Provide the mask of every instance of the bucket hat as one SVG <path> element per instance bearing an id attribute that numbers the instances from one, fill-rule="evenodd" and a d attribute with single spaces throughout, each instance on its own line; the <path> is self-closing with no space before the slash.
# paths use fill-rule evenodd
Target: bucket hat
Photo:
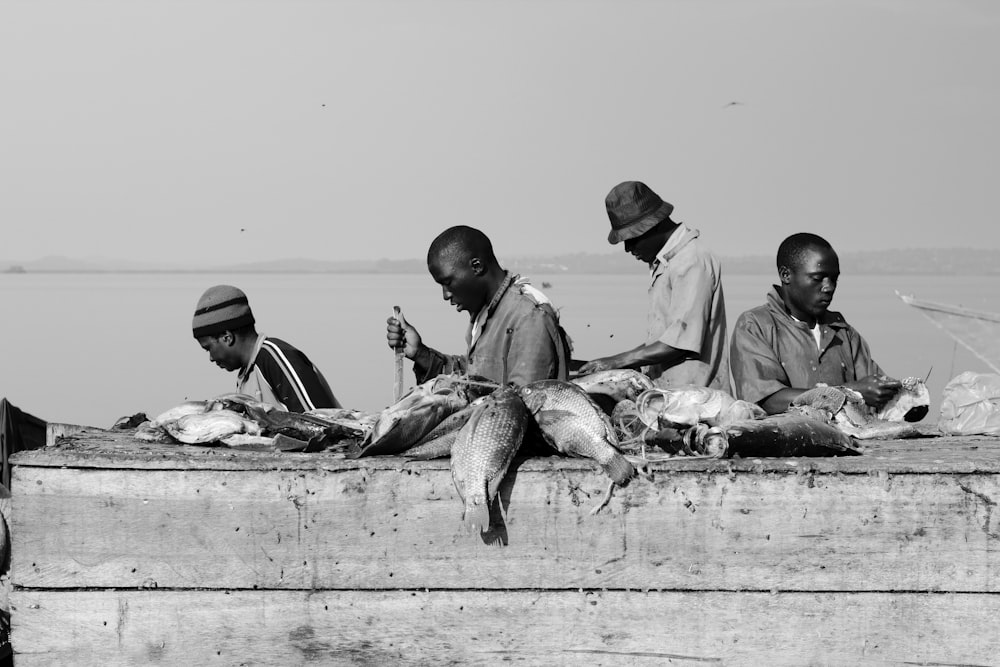
<path id="1" fill-rule="evenodd" d="M 664 201 L 644 183 L 637 181 L 626 181 L 616 186 L 610 191 L 605 200 L 606 208 L 612 227 L 608 237 L 609 243 L 616 244 L 642 235 L 670 216 L 674 207 L 669 203 Z"/>

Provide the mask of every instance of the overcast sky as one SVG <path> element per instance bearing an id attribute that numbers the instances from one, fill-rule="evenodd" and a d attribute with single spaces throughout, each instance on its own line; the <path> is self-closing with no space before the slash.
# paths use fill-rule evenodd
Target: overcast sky
<path id="1" fill-rule="evenodd" d="M 821 233 L 841 250 L 939 246 L 1000 248 L 996 196 L 1000 166 L 1000 3 L 959 1 L 700 2 L 576 1 L 233 2 L 4 0 L 0 16 L 0 212 L 4 233 L 0 259 L 27 261 L 48 255 L 186 262 L 294 258 L 358 259 L 421 257 L 433 236 L 451 224 L 470 224 L 488 232 L 500 256 L 609 251 L 603 196 L 620 180 L 643 180 L 675 206 L 675 218 L 701 229 L 708 245 L 721 255 L 772 254 L 781 238 L 797 230 Z"/>

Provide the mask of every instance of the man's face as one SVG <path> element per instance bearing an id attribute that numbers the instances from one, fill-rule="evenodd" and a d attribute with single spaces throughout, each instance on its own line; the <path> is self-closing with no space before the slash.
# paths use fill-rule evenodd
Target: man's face
<path id="1" fill-rule="evenodd" d="M 209 353 L 210 361 L 227 371 L 239 370 L 243 365 L 237 356 L 234 343 L 236 338 L 229 332 L 225 332 L 219 335 L 205 336 L 197 338 L 200 347 Z"/>
<path id="2" fill-rule="evenodd" d="M 466 311 L 473 315 L 477 314 L 485 305 L 484 287 L 481 280 L 482 268 L 478 259 L 443 256 L 439 256 L 428 262 L 428 269 L 434 280 L 441 286 L 443 299 L 448 301 L 460 311 Z"/>
<path id="3" fill-rule="evenodd" d="M 840 273 L 838 256 L 831 248 L 812 248 L 807 251 L 799 265 L 794 267 L 783 267 L 779 272 L 787 304 L 793 316 L 807 322 L 820 319 L 828 310 L 835 292 Z"/>
<path id="4" fill-rule="evenodd" d="M 638 237 L 624 240 L 624 248 L 627 253 L 631 254 L 638 260 L 650 265 L 656 258 L 657 253 L 663 248 L 665 241 L 665 234 L 656 227 Z"/>

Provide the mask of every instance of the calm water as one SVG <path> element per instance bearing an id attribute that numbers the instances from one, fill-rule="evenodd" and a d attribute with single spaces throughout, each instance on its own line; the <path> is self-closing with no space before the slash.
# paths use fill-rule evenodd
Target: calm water
<path id="1" fill-rule="evenodd" d="M 0 274 L 0 301 L 5 309 L 0 367 L 0 396 L 48 421 L 109 426 L 118 417 L 142 411 L 154 415 L 186 399 L 204 398 L 234 390 L 236 377 L 213 366 L 191 336 L 191 319 L 195 303 L 205 287 L 220 283 L 236 284 L 247 292 L 261 331 L 287 340 L 305 351 L 320 368 L 345 406 L 378 411 L 391 401 L 393 365 L 391 352 L 384 343 L 384 323 L 397 303 L 430 345 L 454 354 L 464 351 L 465 315 L 452 310 L 428 275 L 114 275 Z M 884 370 L 898 377 L 931 373 L 932 415 L 935 419 L 945 381 L 964 370 L 989 371 L 983 364 L 895 296 L 895 290 L 929 300 L 1000 312 L 1000 277 L 908 276 L 843 276 L 833 306 L 863 333 Z M 617 352 L 643 342 L 647 276 L 640 271 L 626 276 L 533 275 L 534 282 L 550 281 L 553 287 L 545 290 L 561 312 L 563 324 L 574 340 L 576 358 L 586 359 Z M 762 303 L 773 277 L 733 275 L 724 279 L 730 327 L 740 312 Z"/>

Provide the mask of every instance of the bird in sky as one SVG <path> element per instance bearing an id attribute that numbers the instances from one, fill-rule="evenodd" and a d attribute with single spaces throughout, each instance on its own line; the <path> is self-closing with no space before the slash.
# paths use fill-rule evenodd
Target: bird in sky
<path id="1" fill-rule="evenodd" d="M 722 107 L 727 108 L 733 106 L 739 105 L 743 105 L 743 103 L 738 101 L 732 101 Z"/>

